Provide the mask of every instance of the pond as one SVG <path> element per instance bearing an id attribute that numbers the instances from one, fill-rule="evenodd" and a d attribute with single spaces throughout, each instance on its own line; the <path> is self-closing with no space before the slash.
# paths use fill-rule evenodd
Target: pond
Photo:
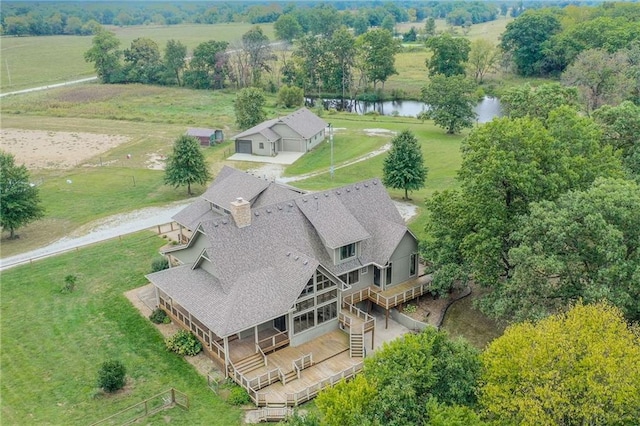
<path id="1" fill-rule="evenodd" d="M 428 105 L 423 102 L 410 100 L 398 101 L 371 102 L 353 101 L 347 106 L 347 110 L 360 114 L 365 114 L 369 112 L 376 111 L 380 114 L 390 116 L 394 115 L 415 117 L 421 112 L 428 108 Z M 475 106 L 474 110 L 477 115 L 477 122 L 482 123 L 490 121 L 494 118 L 502 116 L 500 100 L 498 98 L 486 96 Z M 334 108 L 339 105 L 340 99 L 323 99 L 325 108 Z M 307 99 L 307 104 L 313 106 L 316 99 Z"/>

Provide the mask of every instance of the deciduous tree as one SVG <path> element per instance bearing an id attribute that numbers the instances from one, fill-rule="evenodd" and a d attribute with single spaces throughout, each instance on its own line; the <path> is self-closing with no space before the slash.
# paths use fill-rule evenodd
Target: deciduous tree
<path id="1" fill-rule="evenodd" d="M 243 88 L 237 94 L 234 103 L 234 108 L 236 116 L 236 124 L 242 129 L 246 129 L 254 126 L 265 120 L 266 115 L 263 109 L 265 101 L 264 93 L 262 90 L 255 88 Z"/>
<path id="2" fill-rule="evenodd" d="M 480 400 L 488 417 L 500 424 L 539 425 L 634 424 L 640 416 L 640 336 L 637 329 L 630 328 L 617 309 L 607 305 L 579 305 L 564 314 L 553 316 L 536 323 L 527 322 L 509 327 L 502 336 L 493 341 L 481 356 L 484 365 Z"/>
<path id="3" fill-rule="evenodd" d="M 587 191 L 569 192 L 554 202 L 549 201 L 531 204 L 529 215 L 520 219 L 517 231 L 512 234 L 516 246 L 508 254 L 514 266 L 513 277 L 498 284 L 488 297 L 487 305 L 492 307 L 494 315 L 511 320 L 537 319 L 563 310 L 569 305 L 580 299 L 587 303 L 605 300 L 620 308 L 629 319 L 636 320 L 640 318 L 640 210 L 640 188 L 636 182 L 620 180 L 599 180 Z"/>
<path id="4" fill-rule="evenodd" d="M 128 82 L 134 82 L 146 84 L 154 84 L 159 82 L 162 70 L 161 56 L 158 44 L 154 41 L 148 38 L 138 38 L 132 41 L 130 48 L 124 50 L 124 58 L 125 62 L 124 71 L 125 77 Z"/>
<path id="5" fill-rule="evenodd" d="M 531 9 L 526 11 L 508 24 L 502 36 L 501 47 L 503 51 L 511 53 L 518 72 L 525 76 L 538 75 L 544 73 L 545 69 L 545 56 L 543 52 L 544 43 L 551 37 L 562 29 L 558 18 L 554 12 L 548 9 L 535 10 Z"/>
<path id="6" fill-rule="evenodd" d="M 426 60 L 426 65 L 430 76 L 441 74 L 448 77 L 455 75 L 465 75 L 465 64 L 468 60 L 471 47 L 468 39 L 459 37 L 452 37 L 448 32 L 441 35 L 432 37 L 426 40 L 426 47 L 431 50 L 432 56 Z"/>
<path id="7" fill-rule="evenodd" d="M 229 67 L 228 56 L 226 52 L 229 44 L 225 41 L 219 41 L 212 40 L 198 44 L 194 50 L 188 69 L 184 75 L 185 85 L 195 88 L 207 88 L 222 89 L 226 78 L 229 74 Z"/>
<path id="8" fill-rule="evenodd" d="M 429 110 L 425 114 L 427 118 L 433 119 L 435 124 L 446 129 L 448 134 L 454 134 L 464 128 L 472 127 L 476 116 L 473 108 L 477 102 L 475 91 L 476 86 L 474 82 L 466 78 L 462 75 L 456 75 L 449 77 L 439 74 L 432 77 L 428 85 L 422 88 L 422 100 L 429 105 Z"/>
<path id="9" fill-rule="evenodd" d="M 480 363 L 477 351 L 463 340 L 452 340 L 444 333 L 432 328 L 428 328 L 419 334 L 408 334 L 387 344 L 372 356 L 365 359 L 364 372 L 353 381 L 342 384 L 338 387 L 322 392 L 317 399 L 317 405 L 324 417 L 323 421 L 330 425 L 389 425 L 430 424 L 430 413 L 439 417 L 442 413 L 437 404 L 474 406 L 476 399 L 476 387 L 480 372 Z"/>
<path id="10" fill-rule="evenodd" d="M 295 39 L 299 37 L 303 34 L 302 28 L 298 22 L 293 15 L 289 14 L 283 14 L 278 18 L 274 24 L 274 29 L 276 37 L 280 40 L 291 42 Z"/>
<path id="11" fill-rule="evenodd" d="M 251 84 L 257 86 L 260 84 L 262 72 L 270 70 L 269 60 L 273 57 L 268 36 L 265 35 L 261 27 L 255 26 L 242 36 L 242 47 L 248 58 L 248 64 L 251 76 Z"/>
<path id="12" fill-rule="evenodd" d="M 3 230 L 8 230 L 10 234 L 9 239 L 17 238 L 15 230 L 35 220 L 42 218 L 44 214 L 44 210 L 41 205 L 38 188 L 29 182 L 29 173 L 25 165 L 17 166 L 13 155 L 0 150 L 0 225 Z"/>
<path id="13" fill-rule="evenodd" d="M 580 53 L 575 60 L 565 71 L 562 75 L 562 81 L 567 85 L 577 87 L 587 113 L 591 113 L 596 109 L 606 104 L 617 105 L 625 99 L 630 96 L 633 86 L 633 82 L 626 72 L 628 65 L 628 55 L 624 52 L 617 52 L 612 54 L 604 50 L 590 49 Z"/>
<path id="14" fill-rule="evenodd" d="M 546 128 L 538 118 L 498 119 L 474 129 L 462 144 L 463 161 L 459 173 L 461 188 L 444 195 L 434 195 L 428 204 L 430 218 L 426 230 L 428 235 L 421 247 L 422 257 L 432 263 L 435 271 L 446 265 L 459 266 L 458 273 L 471 273 L 476 282 L 493 287 L 502 279 L 508 279 L 513 273 L 513 264 L 508 251 L 514 246 L 513 233 L 518 227 L 517 217 L 528 215 L 530 202 L 556 199 L 570 189 L 582 190 L 588 188 L 597 176 L 621 177 L 621 166 L 611 149 L 601 147 L 598 126 L 589 118 L 580 116 L 574 109 L 564 107 L 551 114 Z"/>
<path id="15" fill-rule="evenodd" d="M 375 89 L 378 82 L 382 83 L 383 88 L 386 81 L 390 76 L 397 73 L 395 66 L 395 56 L 400 50 L 400 46 L 391 33 L 387 30 L 378 28 L 369 31 L 358 37 L 357 41 L 359 49 L 359 64 L 368 80 L 373 83 Z"/>
<path id="16" fill-rule="evenodd" d="M 536 88 L 531 87 L 528 83 L 523 85 L 514 87 L 505 91 L 501 99 L 502 106 L 506 116 L 513 118 L 518 118 L 529 116 L 541 119 L 542 121 L 546 121 L 549 114 L 552 110 L 562 106 L 569 106 L 574 108 L 578 108 L 578 94 L 576 88 L 563 86 L 558 83 L 551 83 L 543 84 Z"/>
<path id="17" fill-rule="evenodd" d="M 172 76 L 178 86 L 182 85 L 181 75 L 186 66 L 187 48 L 182 42 L 171 39 L 167 42 L 164 54 L 164 67 L 168 74 Z"/>
<path id="18" fill-rule="evenodd" d="M 593 112 L 593 116 L 595 121 L 599 123 L 603 129 L 603 143 L 610 145 L 621 152 L 623 163 L 635 179 L 640 181 L 640 107 L 629 101 L 626 101 L 617 106 L 612 106 L 606 105 Z"/>
<path id="19" fill-rule="evenodd" d="M 165 183 L 176 187 L 186 185 L 188 194 L 192 196 L 191 185 L 195 183 L 204 184 L 210 179 L 210 174 L 198 139 L 190 136 L 182 135 L 175 141 L 172 154 L 168 158 L 165 171 Z"/>
<path id="20" fill-rule="evenodd" d="M 391 148 L 384 160 L 383 169 L 383 176 L 382 180 L 385 186 L 404 190 L 404 199 L 408 200 L 408 191 L 412 191 L 417 190 L 423 187 L 426 179 L 428 170 L 424 163 L 422 152 L 418 141 L 414 134 L 409 130 L 405 130 L 391 140 Z"/>
<path id="21" fill-rule="evenodd" d="M 92 38 L 92 46 L 84 55 L 85 61 L 94 63 L 95 70 L 98 76 L 103 83 L 113 83 L 118 82 L 121 78 L 120 72 L 122 66 L 120 62 L 122 51 L 118 49 L 120 42 L 116 37 L 114 33 L 105 30 L 101 30 Z"/>
<path id="22" fill-rule="evenodd" d="M 485 75 L 495 69 L 500 57 L 499 49 L 489 41 L 484 39 L 476 39 L 471 44 L 467 63 L 467 67 L 477 83 L 482 83 Z"/>

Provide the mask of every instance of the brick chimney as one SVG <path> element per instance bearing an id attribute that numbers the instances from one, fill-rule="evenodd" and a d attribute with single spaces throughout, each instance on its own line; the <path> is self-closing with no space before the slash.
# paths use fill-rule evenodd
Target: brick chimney
<path id="1" fill-rule="evenodd" d="M 234 201 L 230 203 L 231 207 L 230 211 L 233 218 L 238 228 L 242 228 L 251 225 L 251 210 L 250 203 L 241 197 L 239 197 Z"/>

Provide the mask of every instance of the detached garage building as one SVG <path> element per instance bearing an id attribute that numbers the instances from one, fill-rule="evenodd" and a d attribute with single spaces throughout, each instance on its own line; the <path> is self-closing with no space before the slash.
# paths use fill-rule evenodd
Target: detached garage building
<path id="1" fill-rule="evenodd" d="M 328 124 L 323 120 L 306 108 L 302 108 L 286 116 L 266 121 L 235 136 L 235 153 L 250 154 L 269 156 L 274 156 L 283 151 L 294 152 L 307 152 L 316 146 L 325 139 L 325 130 Z"/>

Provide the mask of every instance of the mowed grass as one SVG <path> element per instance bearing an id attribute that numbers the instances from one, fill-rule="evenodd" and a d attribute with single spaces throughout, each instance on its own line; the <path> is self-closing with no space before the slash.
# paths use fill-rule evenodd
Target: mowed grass
<path id="1" fill-rule="evenodd" d="M 407 129 L 415 134 L 421 146 L 425 163 L 429 170 L 424 188 L 409 193 L 412 203 L 421 208 L 425 200 L 431 196 L 433 192 L 456 187 L 456 174 L 461 162 L 460 145 L 464 135 L 448 135 L 441 129 L 428 122 L 423 123 L 418 120 L 404 117 L 380 117 L 360 116 L 348 114 L 337 114 L 325 117 L 334 127 L 347 129 L 337 131 L 334 140 L 334 163 L 336 167 L 333 178 L 328 172 L 330 161 L 330 145 L 326 143 L 317 148 L 311 153 L 307 154 L 287 169 L 287 174 L 293 169 L 299 174 L 307 173 L 317 166 L 314 170 L 322 170 L 326 173 L 295 182 L 295 186 L 309 190 L 321 190 L 348 184 L 375 177 L 381 178 L 383 174 L 383 164 L 386 153 L 340 168 L 341 162 L 348 163 L 349 159 L 342 158 L 342 149 L 349 153 L 347 157 L 356 158 L 391 142 L 393 133 L 379 133 L 369 136 L 366 129 L 382 129 L 397 132 Z M 420 237 L 424 232 L 424 218 L 419 214 L 410 224 L 411 229 Z M 405 194 L 403 190 L 387 189 L 394 200 L 402 200 Z M 362 150 L 361 146 L 368 147 Z"/>
<path id="2" fill-rule="evenodd" d="M 89 77 L 95 75 L 93 64 L 84 61 L 84 53 L 91 47 L 93 36 L 55 36 L 33 37 L 15 37 L 3 36 L 1 40 L 0 54 L 2 61 L 2 71 L 0 75 L 1 93 Z M 154 40 L 163 52 L 168 40 L 174 39 L 180 41 L 187 46 L 190 52 L 200 43 L 211 40 L 225 41 L 236 44 L 253 25 L 246 23 L 230 23 L 226 24 L 159 26 L 105 27 L 114 32 L 121 43 L 120 48 L 127 49 L 136 38 L 145 37 Z M 259 25 L 270 39 L 274 38 L 272 24 Z"/>
<path id="3" fill-rule="evenodd" d="M 231 425 L 240 423 L 240 411 L 227 405 L 207 387 L 206 380 L 182 358 L 166 350 L 160 334 L 122 294 L 147 283 L 144 274 L 149 272 L 151 259 L 157 256 L 157 249 L 166 242 L 147 231 L 85 248 L 78 251 L 2 272 L 0 307 L 2 311 L 1 333 L 2 391 L 2 424 L 88 425 L 172 387 L 187 393 L 191 407 L 187 412 L 177 408 L 163 412 L 158 420 L 172 424 L 204 424 Z M 102 362 L 110 359 L 120 359 L 127 368 L 128 382 L 124 392 L 104 397 L 97 392 L 97 372 Z M 68 295 L 60 292 L 66 275 L 76 275 L 77 281 L 76 290 Z"/>

